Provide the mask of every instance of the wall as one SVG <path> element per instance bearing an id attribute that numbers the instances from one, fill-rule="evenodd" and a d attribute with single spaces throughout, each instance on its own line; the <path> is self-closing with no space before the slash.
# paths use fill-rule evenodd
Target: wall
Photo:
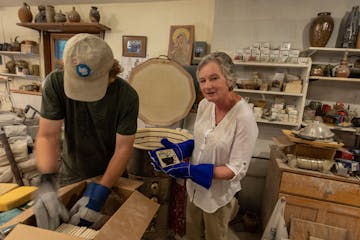
<path id="1" fill-rule="evenodd" d="M 149 57 L 157 57 L 160 55 L 167 55 L 169 41 L 170 25 L 195 25 L 195 40 L 211 42 L 214 7 L 214 0 L 180 0 L 178 1 L 160 1 L 128 3 L 104 4 L 80 4 L 75 6 L 81 17 L 83 22 L 89 22 L 88 16 L 91 5 L 97 5 L 101 15 L 101 23 L 111 28 L 111 31 L 106 32 L 105 39 L 111 47 L 116 58 L 121 60 L 122 52 L 122 35 L 136 35 L 147 36 L 147 52 Z M 20 41 L 25 39 L 38 41 L 39 35 L 37 31 L 15 25 L 19 20 L 17 14 L 19 7 L 8 7 L 0 8 L 0 16 L 1 23 L 0 42 L 8 41 L 18 35 Z M 72 10 L 72 5 L 54 5 L 56 11 L 62 10 L 63 13 L 67 13 Z M 38 13 L 37 6 L 31 6 L 31 10 L 34 16 Z M 13 102 L 21 104 L 27 100 L 17 98 Z"/>
<path id="2" fill-rule="evenodd" d="M 336 40 L 340 22 L 346 12 L 351 10 L 352 7 L 360 4 L 359 0 L 329 0 L 325 1 L 319 0 L 305 0 L 301 1 L 289 0 L 273 0 L 269 1 L 263 0 L 215 0 L 214 24 L 212 44 L 212 51 L 220 50 L 232 54 L 238 49 L 249 47 L 255 42 L 270 42 L 272 47 L 278 47 L 283 42 L 290 42 L 293 48 L 301 50 L 309 46 L 309 26 L 312 18 L 316 17 L 318 12 L 331 12 L 332 17 L 334 18 L 335 26 L 333 33 L 327 45 L 329 47 L 335 47 Z M 242 182 L 243 188 L 241 192 L 241 202 L 244 208 L 258 212 L 261 205 L 262 197 L 262 193 L 264 185 L 267 165 L 268 161 L 263 160 L 269 157 L 269 145 L 273 143 L 271 137 L 278 135 L 282 135 L 281 130 L 286 127 L 259 123 L 260 132 L 254 156 L 259 157 L 252 160 L 248 174 Z M 325 93 L 324 89 L 328 90 L 328 83 L 319 81 L 318 85 L 327 85 L 322 91 L 317 88 L 310 92 L 311 99 L 321 99 L 321 94 Z M 358 86 L 353 89 L 352 99 L 348 101 L 356 102 L 356 96 L 359 96 Z M 348 84 L 343 92 L 349 92 Z M 316 96 L 320 98 L 314 98 Z"/>

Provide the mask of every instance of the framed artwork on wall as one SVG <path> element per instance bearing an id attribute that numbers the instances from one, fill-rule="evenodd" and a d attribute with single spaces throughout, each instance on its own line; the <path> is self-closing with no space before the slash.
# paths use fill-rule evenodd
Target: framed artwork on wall
<path id="1" fill-rule="evenodd" d="M 123 56 L 128 57 L 139 57 L 143 58 L 146 57 L 147 37 L 145 36 L 123 36 L 122 39 L 122 48 Z"/>
<path id="2" fill-rule="evenodd" d="M 194 39 L 194 25 L 175 25 L 170 27 L 170 34 L 169 41 L 168 56 L 170 59 L 175 61 L 182 65 L 191 65 L 193 47 Z"/>
<path id="3" fill-rule="evenodd" d="M 68 33 L 51 33 L 50 38 L 50 43 L 51 63 L 51 70 L 59 69 L 63 69 L 63 63 L 62 59 L 63 55 L 63 51 L 66 43 L 68 39 L 75 35 L 76 34 Z"/>

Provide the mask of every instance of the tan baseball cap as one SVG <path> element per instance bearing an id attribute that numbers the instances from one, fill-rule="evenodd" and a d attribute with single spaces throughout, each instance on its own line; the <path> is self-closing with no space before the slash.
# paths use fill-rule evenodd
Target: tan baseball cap
<path id="1" fill-rule="evenodd" d="M 66 43 L 63 54 L 64 70 L 64 88 L 66 96 L 74 100 L 90 102 L 100 100 L 105 96 L 109 81 L 109 74 L 114 62 L 113 52 L 109 46 L 104 40 L 97 36 L 90 34 L 81 33 L 70 38 Z"/>

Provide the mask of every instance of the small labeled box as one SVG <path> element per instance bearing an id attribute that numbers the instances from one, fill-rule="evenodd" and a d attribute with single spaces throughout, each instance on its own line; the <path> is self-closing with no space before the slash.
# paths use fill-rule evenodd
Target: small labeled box
<path id="1" fill-rule="evenodd" d="M 39 54 L 39 46 L 37 45 L 25 44 L 21 44 L 21 51 L 22 53 L 31 54 Z"/>

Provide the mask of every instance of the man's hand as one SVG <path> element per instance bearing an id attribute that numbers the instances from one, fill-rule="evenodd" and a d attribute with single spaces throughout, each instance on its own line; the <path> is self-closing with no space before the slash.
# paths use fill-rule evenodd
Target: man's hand
<path id="1" fill-rule="evenodd" d="M 100 184 L 93 182 L 91 182 L 88 186 L 82 198 L 74 205 L 70 211 L 71 218 L 69 223 L 74 225 L 90 227 L 95 229 L 99 229 L 105 222 L 104 219 L 106 218 L 100 211 L 107 199 L 112 190 Z"/>
<path id="2" fill-rule="evenodd" d="M 38 227 L 46 229 L 54 230 L 60 225 L 61 221 L 67 222 L 69 218 L 69 214 L 66 208 L 63 204 L 59 199 L 57 195 L 57 191 L 56 176 L 55 174 L 42 174 L 40 181 L 40 185 L 37 192 L 35 200 L 34 211 L 35 216 Z"/>

